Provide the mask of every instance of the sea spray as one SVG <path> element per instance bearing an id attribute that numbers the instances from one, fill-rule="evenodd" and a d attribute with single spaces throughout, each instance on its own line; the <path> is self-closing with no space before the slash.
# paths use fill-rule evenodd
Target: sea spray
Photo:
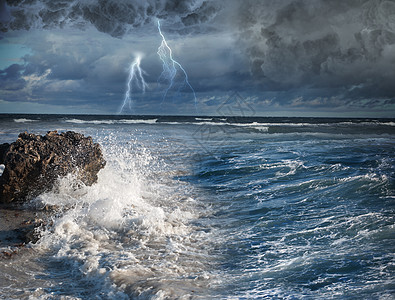
<path id="1" fill-rule="evenodd" d="M 183 194 L 174 194 L 174 188 L 180 189 L 179 182 L 173 181 L 173 187 L 169 184 L 170 178 L 158 178 L 157 172 L 164 177 L 166 172 L 159 172 L 161 168 L 156 158 L 152 156 L 148 150 L 130 142 L 122 145 L 113 141 L 103 142 L 107 166 L 100 172 L 98 183 L 91 187 L 81 186 L 77 189 L 73 188 L 76 184 L 74 176 L 69 176 L 61 179 L 56 190 L 42 195 L 36 199 L 45 205 L 56 205 L 61 212 L 55 216 L 36 247 L 42 251 L 51 253 L 50 261 L 57 261 L 71 271 L 70 280 L 80 280 L 82 276 L 87 280 L 88 292 L 98 296 L 104 293 L 127 297 L 160 295 L 173 298 L 192 294 L 197 292 L 202 293 L 209 277 L 206 273 L 207 256 L 202 245 L 208 244 L 208 234 L 195 227 L 192 223 L 199 218 L 199 213 L 194 206 L 194 201 Z"/>

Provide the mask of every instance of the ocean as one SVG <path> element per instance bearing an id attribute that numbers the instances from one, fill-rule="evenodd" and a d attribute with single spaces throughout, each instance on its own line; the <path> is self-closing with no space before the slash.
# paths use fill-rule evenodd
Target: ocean
<path id="1" fill-rule="evenodd" d="M 29 245 L 10 259 L 0 259 L 0 299 L 395 299 L 395 119 L 271 118 L 230 117 L 34 115 L 4 115 L 0 116 L 0 143 L 14 142 L 21 131 L 44 135 L 49 130 L 81 132 L 101 144 L 107 164 L 99 173 L 97 184 L 76 189 L 76 179 L 71 176 L 59 179 L 56 188 L 30 201 L 35 205 L 57 205 L 60 209 L 51 216 L 37 243 Z"/>

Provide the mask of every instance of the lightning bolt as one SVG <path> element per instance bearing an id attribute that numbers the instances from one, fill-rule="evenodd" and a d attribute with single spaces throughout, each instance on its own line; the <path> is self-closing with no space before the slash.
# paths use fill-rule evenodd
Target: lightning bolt
<path id="1" fill-rule="evenodd" d="M 130 111 L 132 111 L 133 101 L 132 97 L 131 96 L 133 90 L 133 86 L 134 86 L 141 90 L 144 94 L 146 89 L 148 86 L 143 76 L 144 75 L 146 74 L 144 70 L 140 68 L 141 56 L 142 55 L 136 55 L 135 59 L 134 60 L 130 65 L 129 70 L 129 75 L 127 83 L 127 88 L 123 102 L 118 114 L 122 113 L 126 106 L 128 107 Z"/>
<path id="2" fill-rule="evenodd" d="M 163 70 L 158 80 L 158 82 L 163 79 L 169 82 L 169 84 L 166 89 L 163 96 L 161 104 L 163 103 L 167 96 L 170 89 L 175 86 L 175 78 L 178 73 L 184 78 L 179 86 L 178 91 L 180 91 L 183 87 L 187 86 L 191 90 L 193 94 L 194 100 L 195 111 L 197 111 L 197 105 L 196 94 L 193 88 L 189 82 L 187 73 L 180 63 L 173 59 L 172 52 L 171 48 L 169 47 L 165 38 L 161 30 L 159 19 L 157 25 L 159 33 L 162 38 L 161 44 L 158 49 L 157 53 L 162 61 L 163 63 Z"/>

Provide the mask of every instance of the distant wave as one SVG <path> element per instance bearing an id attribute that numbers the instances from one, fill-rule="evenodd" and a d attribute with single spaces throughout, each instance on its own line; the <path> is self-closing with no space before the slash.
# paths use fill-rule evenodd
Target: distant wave
<path id="1" fill-rule="evenodd" d="M 268 132 L 269 131 L 269 127 L 265 126 L 252 126 L 252 128 L 256 129 L 256 130 L 264 132 Z"/>
<path id="2" fill-rule="evenodd" d="M 212 118 L 200 118 L 196 117 L 195 120 L 198 121 L 211 121 L 214 119 Z"/>
<path id="3" fill-rule="evenodd" d="M 19 119 L 14 119 L 14 122 L 19 123 L 34 122 L 38 121 L 36 120 L 29 119 L 23 118 L 17 118 Z"/>
<path id="4" fill-rule="evenodd" d="M 301 122 L 297 123 L 275 122 L 247 122 L 243 123 L 237 122 L 231 122 L 221 118 L 221 122 L 201 118 L 199 120 L 200 122 L 176 121 L 163 121 L 159 120 L 156 122 L 163 124 L 171 124 L 175 125 L 179 124 L 181 125 L 186 124 L 190 124 L 201 125 L 201 124 L 217 126 L 220 125 L 225 125 L 245 127 L 258 126 L 272 126 L 295 127 L 332 127 L 346 125 L 352 125 L 356 126 L 363 125 L 376 125 L 391 126 L 395 126 L 395 122 L 350 122 L 328 123 L 313 123 Z M 196 120 L 198 121 L 198 117 Z"/>
<path id="5" fill-rule="evenodd" d="M 103 124 L 114 124 L 114 121 L 112 120 L 90 120 L 72 119 L 68 119 L 64 121 L 68 123 L 83 124 L 96 124 L 94 125 Z"/>
<path id="6" fill-rule="evenodd" d="M 161 124 L 178 125 L 189 125 L 187 124 L 196 125 L 202 125 L 221 126 L 225 126 L 223 125 L 232 126 L 249 127 L 254 126 L 263 126 L 267 127 L 269 125 L 266 123 L 260 123 L 256 122 L 246 123 L 241 123 L 221 122 L 208 121 L 194 122 L 174 121 L 159 121 L 157 122 Z"/>
<path id="7" fill-rule="evenodd" d="M 324 121 L 320 122 L 304 120 L 293 122 L 289 122 L 289 120 L 267 122 L 269 121 L 229 119 L 224 118 L 194 117 L 180 119 L 167 117 L 146 118 L 129 119 L 125 118 L 121 119 L 112 118 L 102 119 L 101 118 L 93 119 L 76 118 L 62 119 L 67 123 L 79 124 L 106 125 L 129 125 L 140 124 L 155 125 L 194 126 L 213 126 L 218 127 L 225 126 L 231 128 L 238 128 L 257 132 L 275 134 L 286 134 L 291 133 L 312 134 L 316 133 L 323 134 L 357 134 L 366 132 L 382 134 L 383 133 L 392 133 L 395 122 L 388 120 L 383 121 L 373 120 L 370 122 L 362 120 L 360 121 L 344 121 L 340 122 Z M 17 119 L 20 120 L 28 120 L 26 119 Z"/>
<path id="8" fill-rule="evenodd" d="M 119 123 L 130 124 L 155 124 L 157 121 L 157 119 L 140 120 L 132 120 L 122 119 L 124 120 L 119 120 Z"/>
<path id="9" fill-rule="evenodd" d="M 391 126 L 395 126 L 395 122 L 384 122 L 376 121 L 372 121 L 370 122 L 361 122 L 357 123 L 353 122 L 341 122 L 338 124 L 345 125 L 374 125 Z"/>
<path id="10" fill-rule="evenodd" d="M 125 119 L 119 120 L 90 120 L 72 119 L 68 119 L 64 121 L 68 123 L 81 124 L 92 124 L 96 125 L 105 124 L 109 125 L 110 124 L 152 124 L 156 123 L 157 119 L 139 120 L 129 120 Z"/>

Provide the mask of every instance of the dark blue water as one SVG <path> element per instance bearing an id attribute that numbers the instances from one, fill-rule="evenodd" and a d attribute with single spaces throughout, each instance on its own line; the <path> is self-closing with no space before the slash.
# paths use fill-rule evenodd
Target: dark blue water
<path id="1" fill-rule="evenodd" d="M 44 195 L 36 201 L 74 203 L 76 207 L 60 216 L 38 245 L 32 246 L 35 252 L 19 259 L 20 264 L 36 259 L 30 266 L 34 277 L 15 287 L 24 295 L 34 295 L 39 298 L 67 296 L 78 299 L 101 298 L 178 299 L 393 299 L 395 295 L 395 151 L 395 120 L 286 118 L 227 118 L 91 116 L 0 116 L 0 142 L 10 142 L 23 130 L 39 133 L 54 129 L 78 131 L 90 135 L 102 145 L 108 164 L 100 174 L 98 184 L 81 192 L 70 191 L 67 187 L 70 181 L 63 180 L 61 189 Z M 3 280 L 4 286 L 17 276 L 17 267 L 6 266 L 2 271 L 9 274 Z M 80 286 L 71 284 L 77 277 L 84 282 Z"/>
<path id="2" fill-rule="evenodd" d="M 215 216 L 227 239 L 223 265 L 230 284 L 224 290 L 232 290 L 237 286 L 236 295 L 250 298 L 267 296 L 285 298 L 293 296 L 298 299 L 304 296 L 310 298 L 355 297 L 355 293 L 365 298 L 394 293 L 394 200 L 393 145 L 384 139 L 371 139 L 343 137 L 289 137 L 265 138 L 259 140 L 239 142 L 237 147 L 221 147 L 220 161 L 204 161 L 198 169 L 199 182 L 215 195 Z"/>

